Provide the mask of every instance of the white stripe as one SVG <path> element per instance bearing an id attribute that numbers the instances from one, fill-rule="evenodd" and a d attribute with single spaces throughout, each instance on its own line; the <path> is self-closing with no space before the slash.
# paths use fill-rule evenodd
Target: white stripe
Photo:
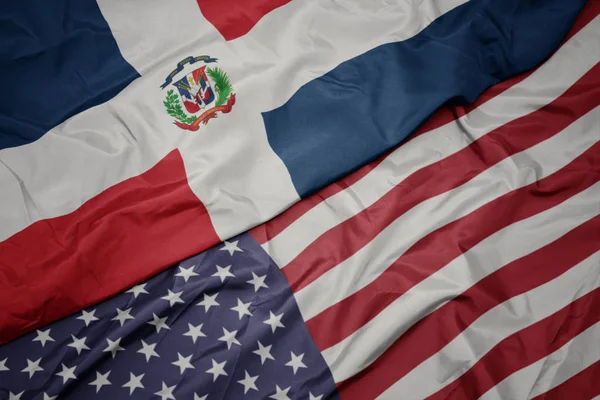
<path id="1" fill-rule="evenodd" d="M 247 92 L 253 94 L 253 101 L 257 102 L 262 110 L 269 110 L 285 103 L 301 86 L 331 70 L 344 61 L 353 58 L 382 44 L 406 40 L 418 34 L 436 19 L 455 8 L 467 2 L 467 0 L 371 0 L 367 2 L 358 0 L 335 0 L 298 1 L 294 0 L 263 17 L 255 27 L 246 35 L 228 43 L 236 59 L 235 64 L 244 63 L 240 70 L 240 80 L 248 81 L 252 88 Z M 267 96 L 256 96 L 254 89 L 261 91 L 263 85 L 275 80 L 276 89 Z M 252 82 L 247 79 L 249 70 L 254 73 Z M 262 76 L 258 81 L 253 80 L 257 74 Z"/>
<path id="2" fill-rule="evenodd" d="M 439 390 L 456 379 L 475 364 L 483 356 L 505 338 L 547 317 L 600 286 L 600 251 L 592 255 L 557 278 L 522 295 L 514 297 L 489 311 L 478 319 L 439 352 L 431 357 L 385 391 L 378 399 L 398 400 L 423 399 Z"/>
<path id="3" fill-rule="evenodd" d="M 261 113 L 281 105 L 303 85 L 335 67 L 340 63 L 386 42 L 405 40 L 415 35 L 428 26 L 435 19 L 466 1 L 462 0 L 377 0 L 366 2 L 358 0 L 314 1 L 294 0 L 268 14 L 247 35 L 226 43 L 226 47 L 206 50 L 218 55 L 220 63 L 230 75 L 236 89 L 237 101 L 235 108 L 236 117 L 219 118 L 219 132 L 213 139 L 215 146 L 207 140 L 196 146 L 182 149 L 190 177 L 190 186 L 206 206 L 219 237 L 226 238 L 275 216 L 299 200 L 286 169 L 279 159 L 270 162 L 264 154 L 272 152 L 265 133 Z M 285 172 L 285 179 L 272 179 L 270 170 L 277 168 Z M 205 171 L 209 159 L 212 164 L 209 176 Z M 249 139 L 249 131 L 258 132 Z M 273 32 L 286 32 L 280 36 Z M 232 145 L 222 145 L 226 140 Z"/>
<path id="4" fill-rule="evenodd" d="M 420 136 L 399 147 L 371 172 L 349 188 L 330 197 L 313 208 L 274 238 L 262 245 L 280 267 L 284 267 L 322 234 L 371 205 L 391 189 L 416 171 L 440 160 L 466 147 L 473 141 L 510 121 L 530 113 L 553 101 L 600 60 L 600 54 L 595 50 L 600 37 L 600 16 L 589 24 L 572 38 L 551 58 L 528 78 L 459 119 Z"/>
<path id="5" fill-rule="evenodd" d="M 585 330 L 553 353 L 526 367 L 512 374 L 483 395 L 480 400 L 529 399 L 533 398 L 558 386 L 596 362 L 600 360 L 600 321 Z"/>
<path id="6" fill-rule="evenodd" d="M 382 44 L 405 40 L 419 33 L 438 17 L 467 2 L 467 0 L 373 0 L 366 2 L 357 0 L 315 1 L 292 1 L 264 15 L 248 34 L 227 43 L 201 13 L 196 0 L 174 0 L 167 2 L 156 0 L 139 2 L 112 0 L 98 0 L 102 11 L 109 24 L 124 57 L 142 73 L 154 67 L 157 61 L 172 53 L 178 48 L 187 48 L 187 51 L 209 54 L 228 64 L 227 69 L 236 85 L 251 85 L 253 89 L 259 89 L 260 96 L 249 88 L 253 103 L 263 111 L 282 105 L 301 86 L 335 67 L 341 62 L 359 55 Z M 265 83 L 268 87 L 270 82 L 278 89 L 271 93 L 265 92 Z"/>
<path id="7" fill-rule="evenodd" d="M 127 1 L 111 0 L 97 0 L 98 5 L 109 26 L 123 56 L 131 65 L 143 75 L 155 67 L 166 58 L 170 58 L 173 53 L 185 48 L 193 55 L 205 54 L 205 47 L 213 43 L 217 43 L 222 46 L 224 40 L 212 25 L 203 16 L 196 0 L 170 0 L 166 2 L 162 0 Z"/>
<path id="8" fill-rule="evenodd" d="M 331 370 L 335 381 L 340 382 L 358 373 L 375 360 L 405 332 L 418 321 L 469 288 L 480 280 L 511 262 L 524 256 L 554 241 L 569 231 L 600 213 L 596 200 L 600 195 L 600 183 L 550 209 L 507 227 L 493 234 L 431 276 L 412 288 L 392 303 L 378 315 L 354 333 L 336 345 L 322 352 L 324 358 Z M 361 349 L 353 352 L 349 349 Z"/>
<path id="9" fill-rule="evenodd" d="M 411 246 L 423 237 L 448 223 L 459 219 L 498 197 L 550 175 L 566 165 L 600 139 L 594 133 L 600 129 L 599 108 L 576 121 L 560 133 L 489 168 L 461 186 L 420 203 L 402 215 L 378 234 L 375 238 L 349 258 L 320 276 L 312 283 L 295 294 L 299 308 L 305 320 L 309 319 L 364 287 L 373 281 Z M 334 286 L 337 290 L 323 290 Z M 347 279 L 348 275 L 355 278 Z"/>
<path id="10" fill-rule="evenodd" d="M 0 242 L 36 221 L 70 213 L 86 201 L 113 185 L 147 170 L 173 149 L 179 149 L 184 159 L 190 187 L 207 208 L 218 235 L 226 239 L 272 217 L 299 199 L 284 163 L 272 150 L 267 140 L 261 113 L 280 105 L 303 84 L 345 60 L 386 41 L 405 39 L 418 33 L 437 17 L 466 0 L 417 0 L 375 0 L 367 4 L 358 0 L 322 1 L 294 1 L 266 16 L 250 34 L 232 42 L 224 42 L 202 17 L 194 0 L 156 1 L 146 2 L 100 0 L 101 11 L 107 20 L 125 58 L 143 75 L 110 101 L 81 113 L 55 128 L 34 143 L 0 151 Z M 236 94 L 236 104 L 230 113 L 214 120 L 196 132 L 186 132 L 176 127 L 162 104 L 165 94 L 159 87 L 180 60 L 191 55 L 203 54 L 219 58 L 219 65 L 229 74 Z M 328 35 L 326 43 L 315 44 L 314 35 Z M 284 24 L 285 36 L 274 34 Z M 386 8 L 389 13 L 377 14 Z"/>

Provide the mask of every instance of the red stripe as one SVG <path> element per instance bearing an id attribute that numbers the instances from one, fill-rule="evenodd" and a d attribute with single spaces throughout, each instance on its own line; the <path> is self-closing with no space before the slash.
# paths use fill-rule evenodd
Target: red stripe
<path id="1" fill-rule="evenodd" d="M 221 34 L 227 41 L 232 40 L 247 34 L 261 18 L 273 10 L 290 2 L 292 0 L 254 0 L 250 1 L 242 0 L 196 0 L 203 15 Z"/>
<path id="2" fill-rule="evenodd" d="M 369 207 L 323 234 L 286 266 L 282 269 L 295 292 L 305 287 L 323 274 L 351 256 L 369 242 L 386 227 L 404 213 L 425 200 L 460 186 L 491 166 L 556 134 L 600 103 L 600 64 L 594 67 L 560 97 L 548 105 L 537 111 L 508 123 L 479 139 L 459 152 L 415 172 Z"/>
<path id="3" fill-rule="evenodd" d="M 532 400 L 590 400 L 600 395 L 600 380 L 598 379 L 600 376 L 600 361 L 596 362 L 568 380 L 564 382 L 560 385 L 547 392 L 536 397 Z"/>
<path id="4" fill-rule="evenodd" d="M 462 294 L 422 319 L 401 336 L 375 361 L 361 372 L 337 386 L 342 399 L 370 399 L 376 397 L 422 362 L 440 350 L 481 315 L 507 299 L 527 291 L 556 277 L 600 248 L 600 241 L 591 239 L 597 235 L 600 217 L 596 217 L 568 233 L 556 241 L 520 259 L 516 260 L 482 280 Z M 497 204 L 489 209 L 484 219 L 478 219 L 479 224 L 470 224 L 462 233 L 475 231 L 486 226 L 485 222 L 494 222 L 494 215 L 520 214 L 515 219 L 519 220 L 523 214 L 530 214 L 551 208 L 587 188 L 600 179 L 600 142 L 557 173 L 508 195 L 505 204 Z M 396 279 L 395 286 L 403 279 L 414 280 L 410 275 L 419 276 L 419 268 L 424 268 L 428 264 L 417 264 Z M 458 235 L 453 237 L 452 247 L 460 247 L 470 239 Z M 391 292 L 389 288 L 382 287 L 379 298 Z M 448 246 L 442 243 L 438 250 Z M 369 308 L 368 303 L 360 307 Z"/>
<path id="5" fill-rule="evenodd" d="M 60 217 L 38 221 L 0 244 L 0 343 L 5 343 L 20 335 L 115 295 L 179 261 L 210 247 L 220 241 L 213 227 L 206 209 L 189 187 L 183 161 L 176 149 L 147 172 L 111 187 L 87 202 L 74 212 Z"/>
<path id="6" fill-rule="evenodd" d="M 364 177 L 385 159 L 392 150 L 375 161 L 359 169 L 341 180 L 302 200 L 272 220 L 249 231 L 258 243 L 263 244 L 275 237 L 294 222 L 324 200 L 346 189 Z M 463 116 L 527 78 L 534 70 L 517 76 L 493 86 L 484 92 L 480 96 L 473 104 L 465 106 L 443 107 L 431 116 L 409 139 L 410 140 L 422 134 L 438 128 Z M 577 18 L 567 37 L 563 40 L 563 44 L 572 37 L 600 13 L 600 1 L 594 0 L 588 2 Z"/>
<path id="7" fill-rule="evenodd" d="M 330 307 L 307 322 L 307 326 L 320 350 L 324 350 L 340 342 L 375 317 L 389 305 L 413 287 L 424 280 L 495 232 L 523 219 L 533 216 L 558 204 L 588 185 L 600 178 L 600 170 L 589 163 L 590 171 L 578 171 L 574 169 L 581 165 L 581 160 L 600 159 L 600 155 L 589 155 L 590 151 L 600 151 L 600 141 L 586 151 L 582 156 L 554 174 L 539 181 L 508 193 L 486 204 L 468 215 L 438 229 L 421 239 L 412 246 L 375 280 L 352 295 Z M 554 193 L 555 186 L 569 182 L 569 173 L 573 174 L 573 187 Z M 546 193 L 553 194 L 542 198 L 536 197 Z M 551 191 L 547 192 L 544 185 L 548 185 Z M 343 320 L 339 319 L 340 314 L 344 316 Z M 582 181 L 577 181 L 576 176 Z"/>
<path id="8" fill-rule="evenodd" d="M 591 326 L 600 321 L 600 289 L 596 289 L 548 317 L 506 338 L 485 355 L 469 370 L 459 378 L 428 398 L 430 400 L 462 399 L 466 400 L 478 398 L 513 373 L 532 364 L 554 352 L 578 335 Z M 513 282 L 504 282 L 502 289 L 506 289 L 523 277 L 522 271 L 520 275 L 514 276 Z M 555 266 L 557 259 L 550 259 L 547 265 L 537 266 L 542 268 Z M 597 236 L 600 231 L 600 224 L 596 223 L 595 231 L 587 232 L 593 236 Z M 590 243 L 594 240 L 584 236 L 579 239 Z M 563 252 L 570 252 L 569 248 L 563 247 Z M 491 290 L 500 291 L 499 287 Z M 599 237 L 595 243 L 600 243 Z M 526 266 L 528 272 L 531 266 Z"/>

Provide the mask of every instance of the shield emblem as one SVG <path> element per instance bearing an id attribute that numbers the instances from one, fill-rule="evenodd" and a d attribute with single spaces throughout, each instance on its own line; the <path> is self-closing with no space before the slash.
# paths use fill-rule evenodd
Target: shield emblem
<path id="1" fill-rule="evenodd" d="M 177 88 L 188 113 L 196 113 L 214 101 L 215 97 L 211 84 L 205 72 L 206 65 L 189 73 L 174 84 Z"/>
<path id="2" fill-rule="evenodd" d="M 201 125 L 205 125 L 220 114 L 229 114 L 236 101 L 234 90 L 227 73 L 216 64 L 210 66 L 206 65 L 216 63 L 217 59 L 204 55 L 193 57 L 188 57 L 180 61 L 175 69 L 170 72 L 161 86 L 162 90 L 169 88 L 166 92 L 165 97 L 162 102 L 168 115 L 174 118 L 173 123 L 179 128 L 190 131 L 197 131 Z M 197 62 L 204 62 L 203 66 L 198 68 L 192 67 L 188 69 L 186 66 Z"/>

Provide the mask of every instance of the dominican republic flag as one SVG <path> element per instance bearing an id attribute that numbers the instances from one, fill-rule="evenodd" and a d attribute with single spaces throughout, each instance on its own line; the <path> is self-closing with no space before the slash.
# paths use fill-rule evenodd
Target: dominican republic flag
<path id="1" fill-rule="evenodd" d="M 90 0 L 48 2 L 28 0 L 0 5 L 0 322 L 0 400 L 115 399 L 207 400 L 218 399 L 590 399 L 600 395 L 600 293 L 600 69 L 600 2 L 577 0 L 396 0 L 357 1 L 207 0 L 140 1 Z"/>

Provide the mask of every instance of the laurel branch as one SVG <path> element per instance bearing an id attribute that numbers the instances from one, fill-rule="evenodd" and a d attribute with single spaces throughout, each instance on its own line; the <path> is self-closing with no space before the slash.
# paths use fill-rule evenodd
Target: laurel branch
<path id="1" fill-rule="evenodd" d="M 166 108 L 168 114 L 177 120 L 183 123 L 188 124 L 193 123 L 196 119 L 196 117 L 186 114 L 182 107 L 179 97 L 175 94 L 174 90 L 169 90 L 163 103 Z"/>

